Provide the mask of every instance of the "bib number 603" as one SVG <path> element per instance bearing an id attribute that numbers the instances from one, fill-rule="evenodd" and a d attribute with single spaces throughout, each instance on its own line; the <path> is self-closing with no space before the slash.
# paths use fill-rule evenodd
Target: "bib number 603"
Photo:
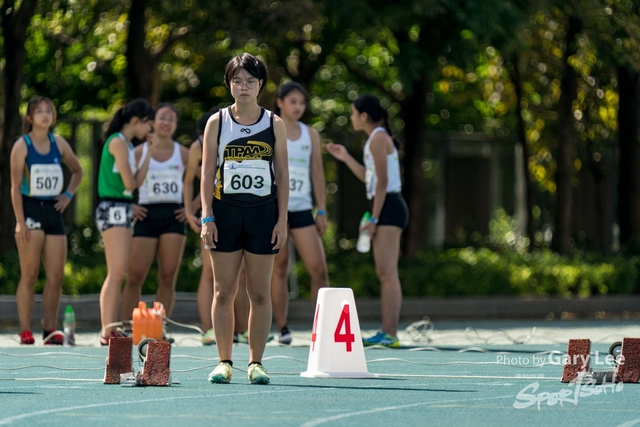
<path id="1" fill-rule="evenodd" d="M 231 188 L 234 190 L 239 190 L 242 188 L 246 190 L 253 188 L 259 189 L 263 188 L 264 184 L 264 178 L 261 176 L 256 176 L 255 178 L 249 175 L 245 175 L 241 177 L 237 174 L 232 176 L 231 181 Z"/>

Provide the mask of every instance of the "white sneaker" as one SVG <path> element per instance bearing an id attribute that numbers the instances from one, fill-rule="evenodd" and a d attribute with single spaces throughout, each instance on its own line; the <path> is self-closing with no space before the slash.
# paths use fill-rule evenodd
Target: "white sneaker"
<path id="1" fill-rule="evenodd" d="M 263 366 L 259 363 L 253 363 L 249 365 L 248 372 L 248 377 L 249 381 L 253 384 L 259 384 L 264 385 L 269 384 L 270 378 Z"/>
<path id="2" fill-rule="evenodd" d="M 210 373 L 208 378 L 211 383 L 219 383 L 217 384 L 229 383 L 232 377 L 232 366 L 228 363 L 224 362 L 220 362 L 212 372 Z"/>
<path id="3" fill-rule="evenodd" d="M 278 336 L 278 342 L 281 344 L 290 345 L 292 341 L 292 338 L 290 330 L 289 330 L 288 326 L 285 325 L 279 333 Z"/>

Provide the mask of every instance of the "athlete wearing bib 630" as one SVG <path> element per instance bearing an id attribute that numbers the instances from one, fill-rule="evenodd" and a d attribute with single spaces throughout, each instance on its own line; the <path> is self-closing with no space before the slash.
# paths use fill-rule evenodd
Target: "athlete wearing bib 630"
<path id="1" fill-rule="evenodd" d="M 400 192 L 401 186 L 398 153 L 399 142 L 392 136 L 388 121 L 388 112 L 380 103 L 378 98 L 370 94 L 364 94 L 357 98 L 351 106 L 351 121 L 354 129 L 364 131 L 368 136 L 364 149 L 364 166 L 352 157 L 343 145 L 335 144 L 327 144 L 327 151 L 345 164 L 366 186 L 366 196 L 370 200 L 371 218 L 362 228 L 366 228 L 373 239 L 373 251 L 377 274 L 381 283 L 382 329 L 373 336 L 363 340 L 364 345 L 381 345 L 389 347 L 399 347 L 397 331 L 402 298 L 402 292 L 398 272 L 398 263 L 401 233 L 408 223 L 408 209 Z"/>
<path id="2" fill-rule="evenodd" d="M 316 130 L 299 121 L 306 109 L 307 92 L 299 83 L 290 82 L 281 86 L 277 91 L 275 111 L 282 119 L 286 125 L 289 174 L 289 183 L 288 227 L 295 249 L 302 259 L 311 279 L 311 298 L 315 302 L 319 288 L 329 286 L 327 270 L 322 238 L 327 226 L 325 198 L 325 179 L 322 159 L 320 135 Z M 278 341 L 282 344 L 290 344 L 292 339 L 287 322 L 288 300 L 289 244 L 276 255 L 272 280 L 272 298 L 274 317 L 278 331 Z M 314 198 L 317 208 L 315 218 L 312 213 Z"/>
<path id="3" fill-rule="evenodd" d="M 136 165 L 133 145 L 130 141 L 134 138 L 144 139 L 150 131 L 149 120 L 154 116 L 154 111 L 146 100 L 138 98 L 125 105 L 117 111 L 106 132 L 107 137 L 102 153 L 98 178 L 98 191 L 101 201 L 95 213 L 97 227 L 101 234 L 104 242 L 107 274 L 101 290 L 100 299 L 102 330 L 100 340 L 102 345 L 108 345 L 109 336 L 118 335 L 109 324 L 117 321 L 121 287 L 128 270 L 132 241 L 131 231 L 133 206 L 133 192 L 142 184 L 147 172 L 150 158 L 155 148 L 150 138 L 149 152 L 138 168 Z"/>
<path id="4" fill-rule="evenodd" d="M 185 212 L 182 202 L 183 192 L 183 176 L 188 156 L 188 149 L 173 140 L 173 135 L 177 127 L 178 119 L 177 111 L 171 103 L 161 103 L 156 109 L 153 125 L 154 151 L 143 183 L 138 190 L 138 202 L 140 206 L 134 212 L 133 238 L 128 277 L 123 291 L 121 315 L 123 320 L 131 320 L 133 311 L 141 299 L 141 289 L 151 265 L 156 257 L 158 262 L 158 286 L 155 300 L 161 302 L 166 310 L 167 317 L 171 315 L 175 298 L 175 285 L 186 239 Z M 135 149 L 136 160 L 140 162 L 147 157 L 149 150 L 149 140 Z"/>
<path id="5" fill-rule="evenodd" d="M 233 317 L 233 303 L 238 290 L 238 277 L 242 261 L 245 262 L 247 278 L 246 285 L 250 301 L 249 332 L 250 361 L 248 375 L 250 382 L 256 384 L 267 384 L 270 378 L 261 364 L 271 322 L 270 278 L 273 266 L 274 255 L 286 241 L 286 214 L 288 199 L 288 180 L 286 130 L 281 119 L 258 105 L 257 98 L 266 83 L 267 73 L 266 66 L 252 55 L 246 53 L 230 59 L 225 71 L 225 82 L 235 101 L 231 107 L 220 111 L 211 117 L 204 132 L 203 166 L 201 185 L 202 213 L 202 238 L 215 264 L 213 314 L 213 322 L 220 362 L 208 378 L 213 383 L 225 383 L 231 380 L 232 373 Z"/>
<path id="6" fill-rule="evenodd" d="M 28 103 L 23 125 L 24 135 L 17 140 L 12 148 L 10 161 L 11 177 L 11 198 L 16 219 L 15 234 L 20 263 L 21 276 L 16 295 L 21 332 L 20 337 L 22 344 L 34 344 L 34 339 L 30 326 L 35 297 L 34 292 L 41 260 L 44 265 L 47 279 L 43 293 L 42 301 L 44 318 L 42 322 L 44 344 L 63 344 L 64 336 L 56 330 L 58 308 L 67 253 L 67 241 L 62 213 L 69 204 L 83 176 L 83 170 L 71 148 L 65 139 L 50 132 L 55 125 L 56 111 L 52 101 L 44 97 L 36 97 Z M 72 173 L 68 186 L 64 191 L 62 163 L 66 165 Z"/>

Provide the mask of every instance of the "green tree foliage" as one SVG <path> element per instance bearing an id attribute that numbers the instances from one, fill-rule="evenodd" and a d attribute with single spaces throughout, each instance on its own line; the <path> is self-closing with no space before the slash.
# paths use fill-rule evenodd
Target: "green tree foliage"
<path id="1" fill-rule="evenodd" d="M 262 2 L 257 0 L 187 1 L 151 0 L 59 0 L 42 2 L 18 2 L 20 7 L 33 3 L 34 17 L 29 19 L 25 43 L 24 82 L 18 85 L 20 102 L 37 93 L 53 98 L 62 117 L 107 120 L 114 109 L 135 94 L 175 103 L 180 113 L 179 141 L 193 139 L 192 121 L 213 106 L 224 106 L 232 101 L 221 75 L 229 56 L 247 50 L 265 59 L 271 77 L 260 103 L 270 108 L 279 83 L 295 79 L 311 89 L 309 118 L 325 139 L 345 143 L 353 153 L 360 153 L 362 138 L 349 135 L 350 102 L 365 91 L 377 94 L 391 113 L 391 126 L 404 143 L 404 191 L 411 210 L 411 223 L 405 235 L 404 255 L 415 258 L 424 247 L 427 224 L 433 219 L 424 217 L 425 184 L 439 168 L 436 145 L 427 139 L 427 131 L 474 133 L 504 141 L 521 140 L 527 145 L 525 160 L 531 181 L 530 239 L 543 246 L 548 243 L 548 231 L 559 225 L 554 213 L 568 201 L 558 198 L 559 131 L 576 140 L 565 161 L 571 189 L 583 184 L 585 170 L 603 195 L 620 167 L 619 212 L 622 237 L 640 234 L 640 215 L 632 212 L 639 205 L 640 179 L 636 161 L 618 163 L 617 149 L 626 150 L 623 159 L 638 158 L 638 114 L 633 112 L 640 80 L 640 22 L 636 0 L 580 0 L 575 2 L 503 0 L 408 0 L 404 2 L 315 0 Z M 596 199 L 601 234 L 595 247 L 606 250 L 610 243 L 610 221 L 604 213 L 609 199 Z M 334 162 L 326 162 L 330 194 L 340 190 L 339 174 Z M 571 19 L 581 24 L 567 44 Z M 2 39 L 3 57 L 8 59 L 7 40 Z M 10 214 L 8 208 L 3 217 L 3 230 Z M 4 12 L 15 2 L 3 1 Z"/>

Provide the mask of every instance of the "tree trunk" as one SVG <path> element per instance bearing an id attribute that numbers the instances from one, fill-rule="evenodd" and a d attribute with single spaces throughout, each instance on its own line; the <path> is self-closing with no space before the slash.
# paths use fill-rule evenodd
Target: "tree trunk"
<path id="1" fill-rule="evenodd" d="M 573 103 L 577 93 L 577 74 L 574 68 L 570 65 L 568 60 L 577 50 L 577 36 L 580 31 L 581 24 L 579 20 L 570 15 L 566 39 L 566 46 L 564 58 L 564 66 L 561 79 L 561 92 L 558 110 L 558 143 L 556 159 L 556 195 L 555 230 L 552 243 L 552 249 L 562 255 L 568 255 L 570 251 L 572 208 L 572 183 L 575 154 L 575 144 L 573 126 Z"/>
<path id="2" fill-rule="evenodd" d="M 21 133 L 22 120 L 19 111 L 21 100 L 20 90 L 23 82 L 23 73 L 26 33 L 36 8 L 38 0 L 22 0 L 19 8 L 15 10 L 15 1 L 5 1 L 1 9 L 2 17 L 2 32 L 4 40 L 5 73 L 4 86 L 4 125 L 2 129 L 2 139 L 0 143 L 0 200 L 2 200 L 0 211 L 0 254 L 14 249 L 14 217 L 10 193 L 11 186 L 10 177 L 10 154 L 14 142 Z"/>
<path id="3" fill-rule="evenodd" d="M 129 33 L 127 39 L 127 48 L 126 52 L 127 64 L 127 75 L 129 83 L 131 98 L 146 98 L 154 107 L 159 101 L 160 96 L 159 89 L 159 74 L 157 68 L 157 61 L 145 46 L 146 36 L 146 17 L 145 12 L 147 0 L 132 0 L 129 15 Z"/>
<path id="4" fill-rule="evenodd" d="M 403 251 L 404 256 L 411 259 L 416 257 L 418 252 L 422 247 L 425 239 L 427 219 L 424 214 L 425 210 L 424 202 L 425 180 L 422 165 L 425 150 L 426 138 L 426 130 L 425 119 L 427 110 L 426 95 L 429 85 L 428 77 L 424 76 L 420 79 L 414 81 L 410 95 L 400 102 L 402 114 L 405 123 L 403 147 L 404 153 L 403 160 L 404 166 L 403 179 L 403 194 L 409 209 L 409 223 L 407 229 L 403 234 L 404 238 Z"/>
<path id="5" fill-rule="evenodd" d="M 620 233 L 620 244 L 624 244 L 640 241 L 640 171 L 638 167 L 640 136 L 640 75 L 634 71 L 630 71 L 627 67 L 621 66 L 617 68 L 619 101 L 618 116 L 619 160 L 618 197 L 618 207 L 617 211 Z"/>
<path id="6" fill-rule="evenodd" d="M 519 68 L 519 55 L 514 53 L 511 59 L 512 67 L 509 67 L 511 78 L 514 85 L 516 97 L 516 114 L 518 123 L 517 134 L 522 143 L 522 155 L 525 184 L 526 202 L 526 219 L 527 217 L 526 232 L 530 242 L 528 247 L 529 251 L 536 251 L 535 235 L 536 227 L 533 211 L 535 204 L 535 196 L 533 190 L 533 186 L 532 179 L 529 168 L 530 150 L 526 135 L 526 126 L 522 114 L 522 108 L 521 104 L 522 98 L 522 79 Z"/>

